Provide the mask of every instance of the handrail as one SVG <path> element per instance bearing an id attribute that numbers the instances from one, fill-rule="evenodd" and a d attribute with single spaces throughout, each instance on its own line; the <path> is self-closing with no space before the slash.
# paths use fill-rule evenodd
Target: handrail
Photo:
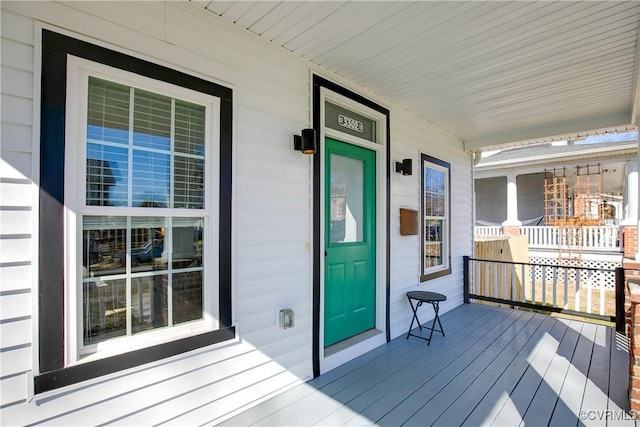
<path id="1" fill-rule="evenodd" d="M 614 269 L 607 269 L 557 264 L 544 264 L 481 259 L 463 256 L 463 294 L 464 302 L 468 303 L 472 300 L 477 300 L 551 312 L 557 312 L 602 320 L 616 323 L 617 330 L 624 331 L 624 270 L 621 266 Z M 595 305 L 600 307 L 596 313 L 592 312 Z"/>

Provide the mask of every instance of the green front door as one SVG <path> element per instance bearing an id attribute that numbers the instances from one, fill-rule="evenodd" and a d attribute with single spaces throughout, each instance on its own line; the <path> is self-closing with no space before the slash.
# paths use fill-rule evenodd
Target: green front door
<path id="1" fill-rule="evenodd" d="M 376 297 L 376 267 L 375 262 L 376 244 L 376 155 L 374 151 L 326 138 L 325 143 L 325 279 L 324 310 L 324 345 L 328 346 L 375 327 Z"/>

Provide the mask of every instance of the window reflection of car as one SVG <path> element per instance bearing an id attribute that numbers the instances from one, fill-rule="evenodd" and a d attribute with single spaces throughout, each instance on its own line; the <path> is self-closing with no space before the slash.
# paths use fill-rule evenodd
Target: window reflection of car
<path id="1" fill-rule="evenodd" d="M 132 265 L 137 265 L 141 263 L 146 263 L 152 261 L 153 259 L 161 257 L 163 250 L 163 241 L 159 239 L 152 240 L 148 240 L 142 245 L 136 248 L 131 248 L 131 261 Z M 121 251 L 118 255 L 119 260 L 123 265 L 126 261 L 126 253 Z"/>

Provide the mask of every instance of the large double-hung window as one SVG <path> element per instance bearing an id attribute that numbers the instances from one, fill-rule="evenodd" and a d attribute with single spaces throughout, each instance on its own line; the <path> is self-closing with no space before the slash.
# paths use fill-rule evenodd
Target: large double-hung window
<path id="1" fill-rule="evenodd" d="M 84 41 L 43 29 L 40 104 L 37 353 L 33 390 L 37 394 L 233 339 L 235 334 L 232 317 L 232 163 L 233 89 L 203 78 Z"/>
<path id="2" fill-rule="evenodd" d="M 71 60 L 69 71 L 70 96 L 67 101 L 67 116 L 78 131 L 68 134 L 66 174 L 67 202 L 67 254 L 70 261 L 67 268 L 68 320 L 69 341 L 68 357 L 70 361 L 104 357 L 218 327 L 213 292 L 217 287 L 211 271 L 217 271 L 217 253 L 212 241 L 218 240 L 213 220 L 216 210 L 217 182 L 211 168 L 219 148 L 215 135 L 219 106 L 216 98 L 80 60 Z"/>

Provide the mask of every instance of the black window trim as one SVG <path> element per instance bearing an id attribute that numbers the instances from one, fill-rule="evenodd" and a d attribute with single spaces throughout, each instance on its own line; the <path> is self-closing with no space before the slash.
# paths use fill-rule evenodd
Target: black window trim
<path id="1" fill-rule="evenodd" d="M 235 338 L 236 332 L 232 322 L 232 264 L 231 260 L 232 198 L 232 146 L 233 92 L 230 88 L 172 69 L 48 30 L 42 29 L 42 58 L 40 120 L 40 163 L 38 269 L 38 347 L 39 374 L 34 377 L 34 390 L 37 394 L 155 361 L 196 349 Z M 220 116 L 219 261 L 219 317 L 220 329 L 107 358 L 65 368 L 64 267 L 64 168 L 67 55 L 79 57 L 220 98 Z"/>
<path id="2" fill-rule="evenodd" d="M 421 152 L 421 160 L 420 165 L 421 171 L 420 196 L 421 210 L 420 208 L 421 216 L 420 224 L 421 230 L 420 234 L 421 238 L 420 250 L 421 256 L 421 263 L 420 282 L 423 282 L 448 275 L 452 273 L 451 262 L 451 173 L 451 164 L 447 162 Z M 447 190 L 447 229 L 445 234 L 447 241 L 446 248 L 447 252 L 446 256 L 448 260 L 447 268 L 443 268 L 440 270 L 434 271 L 428 274 L 424 274 L 424 265 L 425 259 L 424 246 L 425 238 L 424 207 L 424 182 L 425 178 L 424 173 L 424 161 L 443 167 L 448 170 L 447 179 L 448 183 Z"/>

